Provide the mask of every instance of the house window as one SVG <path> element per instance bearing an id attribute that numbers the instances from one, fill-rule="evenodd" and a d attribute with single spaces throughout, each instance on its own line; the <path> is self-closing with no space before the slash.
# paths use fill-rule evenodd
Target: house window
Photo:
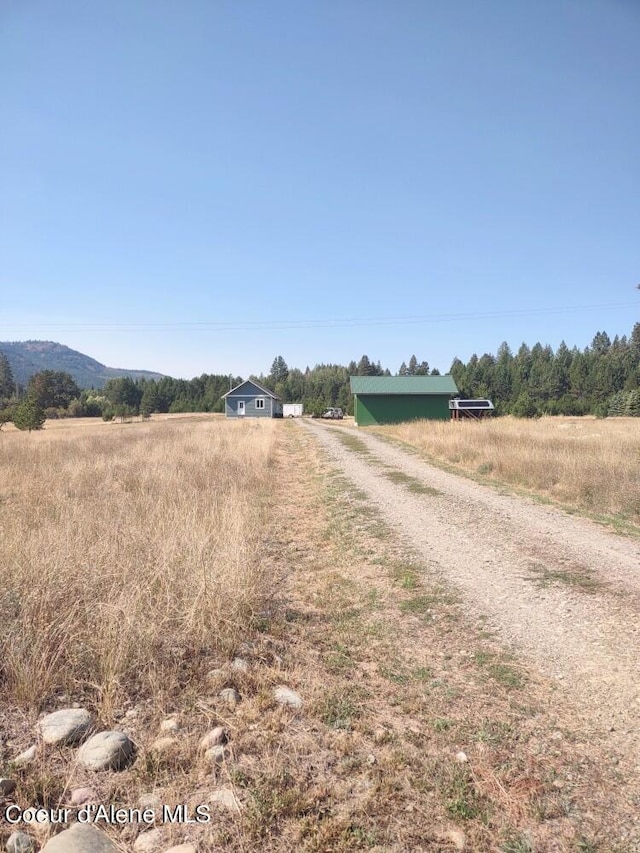
<path id="1" fill-rule="evenodd" d="M 259 398 L 255 400 L 256 409 L 264 409 L 265 407 L 265 401 L 263 398 Z"/>

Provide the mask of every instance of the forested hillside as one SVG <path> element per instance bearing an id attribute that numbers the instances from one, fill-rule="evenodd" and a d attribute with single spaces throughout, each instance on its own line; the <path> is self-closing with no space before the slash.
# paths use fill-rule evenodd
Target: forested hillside
<path id="1" fill-rule="evenodd" d="M 44 370 L 68 373 L 81 388 L 101 388 L 111 378 L 124 377 L 158 379 L 163 375 L 145 370 L 130 370 L 108 367 L 92 358 L 57 342 L 32 340 L 17 342 L 0 342 L 0 350 L 8 359 L 15 382 L 25 386 L 34 374 Z"/>

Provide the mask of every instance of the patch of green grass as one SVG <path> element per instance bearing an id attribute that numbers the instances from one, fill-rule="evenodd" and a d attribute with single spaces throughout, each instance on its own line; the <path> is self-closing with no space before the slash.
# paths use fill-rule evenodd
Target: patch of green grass
<path id="1" fill-rule="evenodd" d="M 456 603 L 456 596 L 443 587 L 434 587 L 432 590 L 404 601 L 400 602 L 399 607 L 402 613 L 427 614 L 432 610 L 440 606 L 452 605 Z"/>
<path id="2" fill-rule="evenodd" d="M 364 442 L 356 436 L 348 432 L 335 430 L 335 434 L 345 447 L 353 452 L 359 453 L 365 455 L 370 455 L 371 452 Z"/>
<path id="3" fill-rule="evenodd" d="M 412 674 L 414 679 L 421 682 L 425 683 L 431 681 L 433 677 L 433 673 L 431 669 L 427 667 L 419 667 L 414 670 Z"/>
<path id="4" fill-rule="evenodd" d="M 543 588 L 557 584 L 564 584 L 588 593 L 592 593 L 602 589 L 606 585 L 592 576 L 592 573 L 588 570 L 584 569 L 577 571 L 572 571 L 560 569 L 552 569 L 540 563 L 532 563 L 528 568 L 534 577 L 526 578 Z"/>
<path id="5" fill-rule="evenodd" d="M 443 790 L 445 808 L 452 818 L 459 820 L 470 820 L 482 816 L 483 808 L 481 800 L 468 771 L 464 767 L 454 772 L 453 776 Z"/>
<path id="6" fill-rule="evenodd" d="M 435 496 L 442 494 L 437 490 L 425 484 L 420 480 L 405 473 L 397 469 L 387 469 L 382 472 L 385 477 L 393 482 L 393 483 L 406 486 L 412 492 L 419 494 L 425 494 Z"/>
<path id="7" fill-rule="evenodd" d="M 484 720 L 474 735 L 474 740 L 484 743 L 495 745 L 506 742 L 511 737 L 512 733 L 512 728 L 510 724 L 506 722 L 490 720 Z"/>
<path id="8" fill-rule="evenodd" d="M 352 669 L 354 665 L 353 655 L 352 657 L 351 649 L 339 642 L 335 642 L 331 650 L 324 657 L 325 664 L 330 671 L 334 672 L 341 672 Z"/>
<path id="9" fill-rule="evenodd" d="M 377 843 L 375 833 L 365 827 L 357 825 L 351 825 L 343 831 L 340 839 L 349 845 L 348 849 L 362 849 L 375 847 Z"/>
<path id="10" fill-rule="evenodd" d="M 379 673 L 388 680 L 393 683 L 405 685 L 411 682 L 411 676 L 400 668 L 392 665 L 383 665 L 379 667 Z"/>
<path id="11" fill-rule="evenodd" d="M 594 842 L 593 842 L 583 837 L 577 840 L 576 850 L 580 853 L 597 853 L 598 849 L 598 845 Z"/>
<path id="12" fill-rule="evenodd" d="M 492 463 L 481 463 L 477 468 L 477 473 L 483 475 L 491 473 L 494 467 Z"/>
<path id="13" fill-rule="evenodd" d="M 521 669 L 511 663 L 507 660 L 499 658 L 492 652 L 480 650 L 475 652 L 474 657 L 474 661 L 478 667 L 482 668 L 490 678 L 505 687 L 512 689 L 518 689 L 522 687 L 526 680 Z"/>
<path id="14" fill-rule="evenodd" d="M 324 697 L 319 709 L 320 718 L 329 727 L 337 729 L 351 730 L 353 723 L 363 714 L 364 692 L 356 687 L 352 686 L 341 691 L 330 693 Z"/>
<path id="15" fill-rule="evenodd" d="M 392 564 L 390 571 L 391 576 L 395 582 L 399 584 L 402 588 L 411 590 L 416 588 L 419 581 L 417 569 L 414 564 L 402 562 Z"/>
<path id="16" fill-rule="evenodd" d="M 503 853 L 535 853 L 535 849 L 527 836 L 523 834 L 519 834 L 516 836 L 510 836 L 498 849 Z"/>
<path id="17" fill-rule="evenodd" d="M 249 796 L 248 802 L 247 826 L 251 835 L 256 839 L 266 837 L 284 820 L 298 817 L 307 813 L 309 809 L 309 804 L 304 794 L 292 776 L 285 769 L 273 774 L 266 774 L 257 778 L 246 780 L 246 791 Z"/>
<path id="18" fill-rule="evenodd" d="M 446 718 L 437 718 L 432 721 L 432 725 L 433 729 L 437 732 L 441 732 L 448 731 L 453 725 L 452 721 Z"/>

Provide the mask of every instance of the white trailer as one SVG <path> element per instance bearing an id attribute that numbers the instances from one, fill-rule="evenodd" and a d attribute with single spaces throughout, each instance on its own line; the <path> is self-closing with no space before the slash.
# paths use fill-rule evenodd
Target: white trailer
<path id="1" fill-rule="evenodd" d="M 286 418 L 302 417 L 303 413 L 303 403 L 284 403 L 283 406 L 283 417 Z"/>

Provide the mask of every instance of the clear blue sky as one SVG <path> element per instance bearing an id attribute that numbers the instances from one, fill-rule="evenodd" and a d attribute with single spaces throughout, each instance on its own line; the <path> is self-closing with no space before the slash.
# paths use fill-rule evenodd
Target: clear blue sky
<path id="1" fill-rule="evenodd" d="M 413 354 L 446 372 L 453 358 L 496 351 L 501 341 L 587 346 L 597 329 L 627 335 L 640 314 L 640 67 L 640 3 L 635 0 L 314 0 L 2 0 L 0 12 L 0 340 L 56 339 L 114 367 L 150 369 L 188 378 L 201 373 L 266 373 L 278 353 L 293 367 L 358 359 L 364 353 L 394 371 Z"/>

